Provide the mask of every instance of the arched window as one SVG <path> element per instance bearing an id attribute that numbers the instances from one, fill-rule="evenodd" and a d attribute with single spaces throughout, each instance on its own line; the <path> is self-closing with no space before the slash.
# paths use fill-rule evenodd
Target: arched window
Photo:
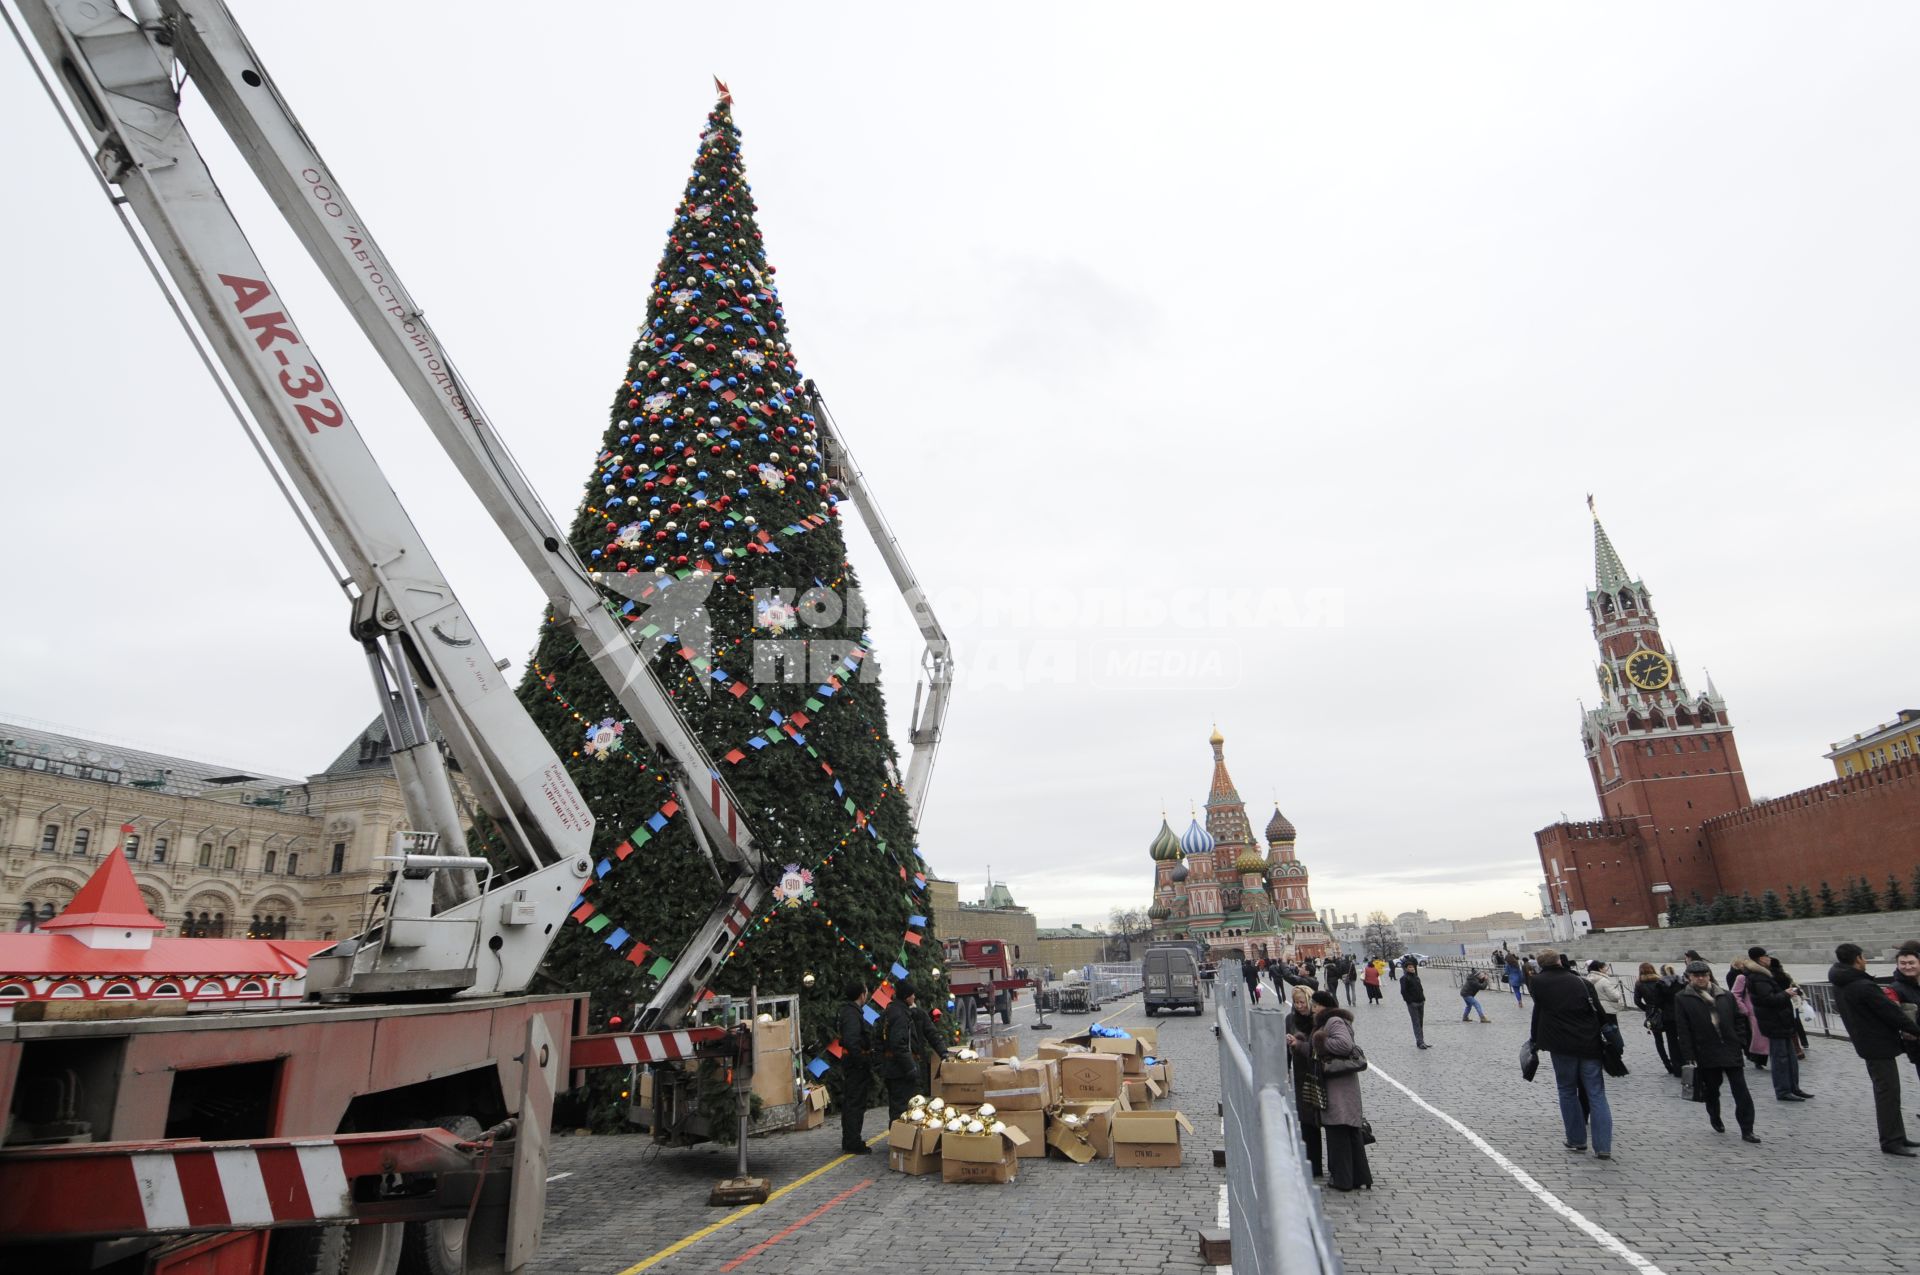
<path id="1" fill-rule="evenodd" d="M 298 863 L 298 853 L 290 851 L 287 856 L 286 863 L 286 875 L 290 876 L 294 876 L 298 875 L 297 871 Z"/>
<path id="2" fill-rule="evenodd" d="M 78 982 L 69 981 L 61 984 L 53 990 L 52 997 L 56 999 L 71 999 L 82 998 L 86 995 L 84 985 Z"/>
<path id="3" fill-rule="evenodd" d="M 215 913 L 212 924 L 211 937 L 222 938 L 226 936 L 226 920 L 224 912 Z"/>
<path id="4" fill-rule="evenodd" d="M 170 981 L 158 983 L 153 989 L 151 995 L 156 998 L 163 997 L 170 998 L 182 996 L 181 989 L 178 983 Z"/>
<path id="5" fill-rule="evenodd" d="M 1623 611 L 1633 611 L 1637 609 L 1634 597 L 1630 589 L 1622 589 L 1619 594 L 1620 605 Z"/>
<path id="6" fill-rule="evenodd" d="M 138 859 L 141 843 L 141 837 L 137 834 L 127 834 L 124 843 L 124 851 L 128 861 L 134 861 Z"/>
<path id="7" fill-rule="evenodd" d="M 198 866 L 205 867 L 210 867 L 212 863 L 213 845 L 209 842 L 202 842 L 199 848 Z"/>
<path id="8" fill-rule="evenodd" d="M 195 998 L 218 998 L 225 994 L 225 985 L 216 979 L 207 979 L 200 983 L 194 993 Z"/>
<path id="9" fill-rule="evenodd" d="M 275 872 L 278 852 L 273 850 L 269 850 L 265 853 L 263 870 L 264 874 L 272 874 Z"/>
<path id="10" fill-rule="evenodd" d="M 126 999 L 135 997 L 135 990 L 130 984 L 123 982 L 118 982 L 106 987 L 102 997 L 109 999 Z"/>
<path id="11" fill-rule="evenodd" d="M 30 989 L 25 985 L 18 983 L 9 983 L 0 986 L 0 1001 L 27 998 L 30 994 Z"/>
<path id="12" fill-rule="evenodd" d="M 249 980 L 239 987 L 239 994 L 243 996 L 260 996 L 265 994 L 265 987 L 258 980 Z"/>
<path id="13" fill-rule="evenodd" d="M 52 853 L 57 851 L 60 833 L 60 824 L 48 824 L 43 827 L 39 848 L 41 853 Z"/>
<path id="14" fill-rule="evenodd" d="M 223 865 L 225 869 L 231 870 L 237 866 L 238 847 L 231 845 L 225 846 Z"/>
<path id="15" fill-rule="evenodd" d="M 76 856 L 85 856 L 89 851 L 91 835 L 91 830 L 87 828 L 79 828 L 74 831 L 72 854 Z"/>

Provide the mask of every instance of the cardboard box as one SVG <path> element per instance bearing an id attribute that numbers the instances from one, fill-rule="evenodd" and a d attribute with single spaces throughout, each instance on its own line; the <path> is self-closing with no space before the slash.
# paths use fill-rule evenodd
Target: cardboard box
<path id="1" fill-rule="evenodd" d="M 964 1060 L 950 1058 L 939 1061 L 935 1072 L 932 1096 L 942 1098 L 951 1103 L 976 1106 L 985 1101 L 985 1081 L 987 1073 L 995 1064 L 989 1059 Z"/>
<path id="2" fill-rule="evenodd" d="M 1122 1094 L 1129 1109 L 1145 1109 L 1150 1107 L 1153 1101 L 1161 1097 L 1163 1092 L 1156 1082 L 1145 1076 L 1123 1078 Z"/>
<path id="3" fill-rule="evenodd" d="M 795 1024 L 790 1018 L 768 1022 L 757 1022 L 754 1027 L 755 1058 L 752 1091 L 768 1106 L 791 1106 L 797 1101 L 795 1033 Z"/>
<path id="4" fill-rule="evenodd" d="M 1053 1038 L 1046 1038 L 1039 1041 L 1036 1047 L 1036 1057 L 1042 1060 L 1055 1059 L 1065 1056 L 1075 1048 L 1067 1045 L 1061 1040 Z"/>
<path id="5" fill-rule="evenodd" d="M 942 1180 L 948 1183 L 1008 1183 L 1016 1180 L 1018 1151 L 1027 1144 L 1026 1134 L 1010 1124 L 999 1136 L 946 1136 L 941 1140 Z"/>
<path id="6" fill-rule="evenodd" d="M 1124 1060 L 1114 1055 L 1089 1053 L 1070 1055 L 1058 1060 L 1061 1100 L 1068 1102 L 1086 1102 L 1118 1099 L 1121 1095 Z"/>
<path id="7" fill-rule="evenodd" d="M 1173 1091 L 1172 1079 L 1173 1073 L 1172 1063 L 1166 1061 L 1159 1061 L 1147 1069 L 1146 1076 L 1157 1084 L 1162 1096 L 1170 1096 Z"/>
<path id="8" fill-rule="evenodd" d="M 1017 1058 L 1018 1043 L 1016 1038 L 1011 1036 L 993 1038 L 990 1054 L 996 1059 L 1004 1059 Z"/>
<path id="9" fill-rule="evenodd" d="M 1016 1158 L 1043 1158 L 1047 1155 L 1046 1129 L 1048 1114 L 1042 1110 L 1000 1111 L 997 1116 L 1010 1128 L 1018 1128 L 1026 1140 L 1025 1144 L 1016 1147 Z"/>
<path id="10" fill-rule="evenodd" d="M 1046 1145 L 1056 1154 L 1076 1163 L 1086 1163 L 1094 1159 L 1111 1158 L 1111 1118 L 1117 1104 L 1111 1102 L 1065 1104 L 1047 1113 Z M 1071 1127 L 1060 1119 L 1066 1115 L 1078 1116 L 1078 1123 Z"/>
<path id="11" fill-rule="evenodd" d="M 1035 1061 L 1006 1063 L 992 1067 L 987 1071 L 984 1084 L 984 1101 L 1003 1111 L 1042 1111 L 1056 1103 L 1053 1087 L 1053 1070 L 1044 1064 Z"/>
<path id="12" fill-rule="evenodd" d="M 794 1126 L 795 1131 L 802 1131 L 818 1127 L 824 1123 L 828 1099 L 826 1087 L 819 1085 L 813 1085 L 806 1088 L 798 1108 Z"/>
<path id="13" fill-rule="evenodd" d="M 1117 1111 L 1112 1115 L 1111 1136 L 1115 1163 L 1121 1167 L 1174 1167 L 1181 1164 L 1181 1132 L 1193 1133 L 1192 1127 L 1182 1113 L 1172 1110 L 1160 1111 Z"/>
<path id="14" fill-rule="evenodd" d="M 913 1176 L 929 1175 L 941 1171 L 941 1156 L 939 1151 L 942 1135 L 942 1129 L 899 1119 L 890 1125 L 888 1140 L 888 1167 L 894 1171 Z"/>

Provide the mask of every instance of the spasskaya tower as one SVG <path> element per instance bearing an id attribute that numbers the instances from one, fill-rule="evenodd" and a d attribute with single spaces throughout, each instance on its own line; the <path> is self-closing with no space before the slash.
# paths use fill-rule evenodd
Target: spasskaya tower
<path id="1" fill-rule="evenodd" d="M 1599 706 L 1582 713 L 1582 740 L 1602 815 L 1598 823 L 1553 826 L 1536 835 L 1555 911 L 1573 915 L 1586 910 L 1595 929 L 1654 924 L 1672 896 L 1713 898 L 1721 884 L 1701 823 L 1750 804 L 1725 703 L 1709 679 L 1703 693 L 1690 692 L 1664 636 L 1645 583 L 1630 576 L 1601 522 L 1594 516 L 1595 585 L 1587 594 L 1588 617 L 1598 649 Z"/>

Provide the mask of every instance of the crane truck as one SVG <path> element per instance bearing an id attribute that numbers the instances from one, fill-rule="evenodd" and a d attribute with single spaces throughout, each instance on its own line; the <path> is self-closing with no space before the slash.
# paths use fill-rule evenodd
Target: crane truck
<path id="1" fill-rule="evenodd" d="M 220 0 L 12 0 L 0 10 L 145 263 L 341 589 L 387 725 L 411 831 L 396 834 L 377 908 L 363 931 L 315 957 L 302 1008 L 170 1018 L 0 1024 L 0 1264 L 14 1269 L 155 1272 L 512 1272 L 528 1269 L 540 1242 L 551 1103 L 571 1070 L 752 1056 L 751 1031 L 700 1024 L 693 1011 L 772 884 L 753 830 L 709 757 L 522 472 L 376 239 Z M 528 985 L 592 871 L 593 816 L 564 766 L 517 698 L 350 416 L 220 191 L 181 115 L 184 88 L 193 86 L 474 493 L 584 649 L 669 777 L 718 884 L 717 898 L 625 1032 L 587 1033 L 582 997 L 527 995 Z M 945 639 L 845 444 L 822 410 L 822 435 L 929 645 L 905 789 L 917 820 L 939 741 L 953 666 Z M 469 852 L 432 719 L 504 844 L 505 865 Z M 659 1084 L 691 1086 L 691 1072 L 668 1069 Z"/>

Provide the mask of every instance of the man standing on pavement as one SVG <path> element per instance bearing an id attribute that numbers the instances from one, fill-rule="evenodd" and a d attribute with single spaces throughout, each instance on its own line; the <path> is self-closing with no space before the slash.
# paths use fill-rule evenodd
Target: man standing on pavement
<path id="1" fill-rule="evenodd" d="M 1803 1091 L 1799 1084 L 1798 1042 L 1796 1038 L 1797 1015 L 1791 996 L 1775 979 L 1764 947 L 1754 946 L 1747 951 L 1752 966 L 1746 971 L 1747 992 L 1753 1004 L 1756 1029 L 1769 1041 L 1768 1059 L 1772 1083 L 1778 1101 L 1803 1101 L 1814 1096 Z"/>
<path id="2" fill-rule="evenodd" d="M 1673 1011 L 1678 1064 L 1693 1063 L 1695 1095 L 1705 1102 L 1713 1130 L 1725 1132 L 1720 1103 L 1723 1079 L 1733 1095 L 1736 1121 L 1746 1142 L 1757 1143 L 1761 1140 L 1754 1134 L 1755 1109 L 1744 1074 L 1746 1042 L 1737 1004 L 1729 990 L 1715 986 L 1711 967 L 1705 961 L 1692 961 L 1687 965 L 1687 985 L 1674 998 Z"/>
<path id="3" fill-rule="evenodd" d="M 1568 1151 L 1583 1153 L 1588 1149 L 1590 1124 L 1592 1148 L 1599 1159 L 1611 1159 L 1612 1120 L 1604 1083 L 1600 1014 L 1592 990 L 1585 980 L 1564 965 L 1558 953 L 1550 950 L 1538 954 L 1539 971 L 1532 979 L 1529 989 L 1533 996 L 1532 1035 L 1536 1048 L 1551 1054 Z"/>
<path id="4" fill-rule="evenodd" d="M 1900 1106 L 1901 1097 L 1898 1061 L 1920 1033 L 1897 1005 L 1889 999 L 1867 971 L 1862 947 L 1847 941 L 1836 948 L 1836 963 L 1828 972 L 1841 1016 L 1856 1053 L 1864 1060 L 1872 1086 L 1880 1146 L 1886 1154 L 1913 1158 L 1920 1143 L 1908 1139 Z"/>
<path id="5" fill-rule="evenodd" d="M 920 1091 L 924 1070 L 922 1059 L 916 1048 L 920 1033 L 913 1011 L 916 994 L 911 984 L 901 982 L 881 1021 L 883 1045 L 880 1073 L 888 1088 L 889 1123 L 902 1117 L 912 1098 Z"/>
<path id="6" fill-rule="evenodd" d="M 840 1110 L 842 1127 L 842 1151 L 855 1154 L 867 1154 L 871 1150 L 865 1143 L 862 1125 L 865 1111 L 871 1096 L 872 1074 L 867 1025 L 863 1011 L 868 999 L 868 990 L 859 979 L 849 980 L 845 990 L 846 1001 L 839 1014 L 839 1044 L 844 1052 L 837 1067 L 828 1075 L 835 1078 L 833 1100 Z"/>
<path id="7" fill-rule="evenodd" d="M 1424 989 L 1418 970 L 1418 961 L 1409 955 L 1403 960 L 1404 974 L 1399 980 L 1403 997 L 1408 1009 L 1418 1050 L 1424 1050 L 1430 1047 L 1424 1040 L 1424 1022 L 1425 1000 Z"/>

